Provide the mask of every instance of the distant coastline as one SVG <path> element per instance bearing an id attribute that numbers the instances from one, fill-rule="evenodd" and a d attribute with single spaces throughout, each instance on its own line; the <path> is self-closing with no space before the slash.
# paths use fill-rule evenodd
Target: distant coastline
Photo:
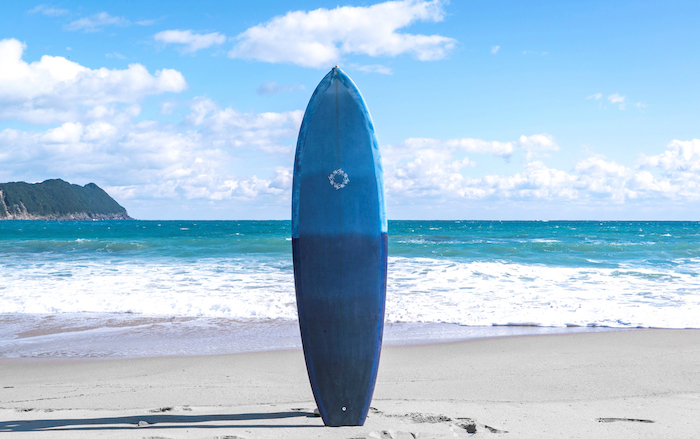
<path id="1" fill-rule="evenodd" d="M 98 220 L 96 221 L 105 220 L 135 220 L 127 214 L 91 214 L 83 212 L 78 213 L 76 213 L 61 215 L 42 215 L 22 214 L 16 215 L 0 216 L 0 221 L 26 220 L 29 221 L 89 221 Z"/>
<path id="2" fill-rule="evenodd" d="M 93 183 L 82 186 L 71 184 L 60 179 L 54 179 L 34 184 L 23 182 L 0 183 L 0 220 L 40 220 L 63 221 L 116 220 L 134 220 L 128 214 L 125 208 L 120 205 L 102 189 Z"/>

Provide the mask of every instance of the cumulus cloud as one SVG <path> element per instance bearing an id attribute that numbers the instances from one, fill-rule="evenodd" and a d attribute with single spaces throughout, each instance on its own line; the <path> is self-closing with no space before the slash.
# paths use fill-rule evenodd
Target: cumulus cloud
<path id="1" fill-rule="evenodd" d="M 685 200 L 694 201 L 700 200 L 700 139 L 694 139 L 689 141 L 674 140 L 667 145 L 666 151 L 660 154 L 651 156 L 641 155 L 638 162 L 639 167 L 645 171 L 640 172 L 635 184 L 644 194 L 656 195 L 679 201 Z M 652 172 L 659 174 L 655 176 Z"/>
<path id="2" fill-rule="evenodd" d="M 154 37 L 155 40 L 166 44 L 179 44 L 184 45 L 181 51 L 184 55 L 194 53 L 199 50 L 222 44 L 226 41 L 225 35 L 216 32 L 205 34 L 200 34 L 194 33 L 190 30 L 167 30 L 156 33 Z"/>
<path id="3" fill-rule="evenodd" d="M 662 197 L 677 201 L 700 201 L 700 138 L 687 141 L 675 140 L 670 142 L 664 152 L 656 155 L 647 156 L 642 153 L 637 163 L 638 168 L 644 171 L 637 173 L 634 183 L 637 190 L 645 197 Z"/>
<path id="4" fill-rule="evenodd" d="M 525 159 L 528 161 L 539 154 L 544 151 L 557 151 L 559 148 L 552 135 L 544 134 L 537 134 L 529 136 L 522 135 L 518 140 L 518 144 L 521 149 L 525 151 Z"/>
<path id="5" fill-rule="evenodd" d="M 135 121 L 140 109 L 130 107 L 119 111 L 105 107 L 90 116 L 85 115 L 82 121 L 66 122 L 59 126 L 41 131 L 27 131 L 8 129 L 0 131 L 0 180 L 40 181 L 50 177 L 59 177 L 72 181 L 96 181 L 121 201 L 168 200 L 178 203 L 187 200 L 214 202 L 224 200 L 250 200 L 263 197 L 285 202 L 291 188 L 291 164 L 293 160 L 295 141 L 303 114 L 301 110 L 278 113 L 244 113 L 232 108 L 222 108 L 211 99 L 200 97 L 190 103 L 185 123 L 168 124 L 151 120 Z"/>
<path id="6" fill-rule="evenodd" d="M 87 110 L 81 118 L 39 131 L 0 130 L 0 180 L 20 180 L 39 181 L 52 176 L 78 182 L 96 181 L 126 205 L 161 200 L 177 204 L 187 200 L 219 207 L 233 201 L 249 206 L 274 205 L 285 210 L 289 203 L 294 145 L 303 114 L 302 110 L 258 113 L 222 107 L 210 98 L 199 96 L 180 108 L 186 113 L 181 123 L 167 123 L 150 120 L 136 121 L 140 108 L 137 104 L 122 107 L 98 106 Z M 381 145 L 389 203 L 413 202 L 458 206 L 466 200 L 482 200 L 557 205 L 611 206 L 646 200 L 685 202 L 700 201 L 700 138 L 689 141 L 674 140 L 659 154 L 640 157 L 635 165 L 628 166 L 599 155 L 590 155 L 566 170 L 549 166 L 535 156 L 556 151 L 560 148 L 550 134 L 522 135 L 508 142 L 469 138 L 447 139 L 413 138 L 394 145 Z M 485 156 L 508 160 L 519 155 L 526 159 L 513 173 L 479 173 L 479 160 Z"/>
<path id="7" fill-rule="evenodd" d="M 456 43 L 454 39 L 442 36 L 401 33 L 396 31 L 418 21 L 442 21 L 444 14 L 441 0 L 403 0 L 382 3 L 367 7 L 338 7 L 331 10 L 322 8 L 312 11 L 293 11 L 248 29 L 236 37 L 236 45 L 229 53 L 229 57 L 251 59 L 274 63 L 291 63 L 306 67 L 328 67 L 339 61 L 344 54 L 360 54 L 374 57 L 398 55 L 408 53 L 423 61 L 443 59 Z"/>
<path id="8" fill-rule="evenodd" d="M 644 168 L 656 168 L 670 175 L 671 174 L 681 172 L 700 172 L 700 139 L 695 139 L 690 141 L 686 141 L 674 140 L 668 144 L 666 152 L 660 154 L 651 156 L 641 155 L 639 161 L 639 165 Z"/>
<path id="9" fill-rule="evenodd" d="M 118 17 L 112 16 L 106 12 L 101 12 L 88 17 L 86 17 L 72 21 L 66 26 L 66 30 L 73 31 L 82 30 L 85 32 L 96 32 L 107 26 L 128 26 L 131 22 L 123 17 Z"/>
<path id="10" fill-rule="evenodd" d="M 517 141 L 497 142 L 478 139 L 454 139 L 445 141 L 434 139 L 409 139 L 397 145 L 388 145 L 383 147 L 387 200 L 420 199 L 450 203 L 460 200 L 499 200 L 549 202 L 584 203 L 589 206 L 598 205 L 614 206 L 641 200 L 667 202 L 700 201 L 700 139 L 689 141 L 673 140 L 662 154 L 641 157 L 635 166 L 627 166 L 600 155 L 592 155 L 580 161 L 569 171 L 549 167 L 540 160 L 531 160 L 535 154 L 544 151 L 555 151 L 560 149 L 551 135 L 537 134 L 529 136 L 521 136 Z M 520 151 L 526 159 L 523 170 L 510 175 L 492 174 L 477 178 L 471 176 L 479 165 L 473 159 L 476 154 L 485 154 L 506 159 Z"/>
<path id="11" fill-rule="evenodd" d="M 496 45 L 494 46 L 492 46 L 490 52 L 492 54 L 496 54 L 500 50 L 500 46 Z"/>
<path id="12" fill-rule="evenodd" d="M 58 177 L 83 184 L 94 180 L 127 205 L 161 200 L 180 206 L 184 200 L 197 200 L 207 206 L 230 205 L 232 200 L 247 206 L 273 205 L 287 213 L 292 178 L 291 164 L 303 111 L 269 112 L 246 112 L 223 106 L 208 97 L 176 102 L 171 95 L 162 101 L 161 112 L 172 115 L 176 105 L 180 120 L 172 123 L 137 119 L 141 112 L 140 102 L 146 95 L 182 91 L 187 85 L 180 72 L 164 70 L 152 74 L 136 63 L 123 70 L 90 69 L 61 57 L 45 56 L 31 64 L 22 60 L 24 45 L 16 40 L 1 40 L 0 45 L 0 117 L 52 125 L 36 130 L 8 128 L 0 131 L 0 181 L 37 181 Z M 505 205 L 523 200 L 537 206 L 612 206 L 638 202 L 677 203 L 700 202 L 700 139 L 671 141 L 659 154 L 641 155 L 633 166 L 598 155 L 590 155 L 567 169 L 558 169 L 545 163 L 546 158 L 560 149 L 555 138 L 547 133 L 536 133 L 507 140 L 410 138 L 394 145 L 381 145 L 388 201 L 396 204 L 423 200 L 427 205 L 458 206 L 469 200 L 503 201 Z M 479 164 L 486 156 L 509 162 L 510 173 L 484 173 Z M 267 83 L 271 91 L 290 86 Z"/>
<path id="13" fill-rule="evenodd" d="M 480 180 L 468 177 L 467 169 L 477 166 L 476 162 L 464 155 L 468 153 L 493 156 L 509 160 L 516 151 L 522 151 L 528 159 L 543 151 L 556 151 L 558 147 L 553 137 L 547 134 L 536 134 L 529 136 L 522 135 L 517 141 L 502 142 L 471 138 L 464 138 L 444 140 L 425 138 L 411 138 L 397 145 L 388 145 L 382 149 L 386 169 L 387 189 L 403 196 L 418 197 L 461 197 L 478 199 L 493 195 L 500 190 L 502 196 L 509 196 L 511 192 L 523 195 L 530 189 L 523 187 L 518 189 L 518 185 L 545 179 L 558 181 L 563 178 L 559 171 L 543 170 L 541 165 L 527 164 L 529 172 L 505 178 L 490 176 Z M 539 189 L 540 195 L 547 190 Z"/>
<path id="14" fill-rule="evenodd" d="M 221 147 L 226 146 L 234 148 L 253 147 L 257 150 L 272 154 L 285 154 L 293 159 L 293 147 L 303 116 L 303 111 L 299 110 L 277 113 L 273 112 L 253 113 L 244 113 L 230 107 L 222 109 L 212 99 L 200 97 L 193 100 L 190 113 L 185 119 L 192 127 L 201 127 L 207 134 L 207 141 L 211 144 Z M 280 139 L 291 139 L 291 142 L 281 142 Z"/>
<path id="15" fill-rule="evenodd" d="M 36 130 L 0 129 L 0 181 L 38 181 L 58 177 L 77 183 L 95 181 L 121 201 L 148 204 L 150 200 L 165 200 L 176 204 L 186 200 L 211 203 L 223 200 L 258 201 L 267 197 L 275 203 L 286 203 L 291 186 L 291 167 L 296 139 L 303 114 L 302 110 L 274 113 L 243 112 L 230 107 L 224 108 L 209 98 L 199 97 L 178 108 L 185 114 L 180 122 L 170 123 L 135 119 L 141 114 L 140 99 L 149 94 L 181 91 L 187 86 L 180 72 L 164 70 L 151 74 L 142 66 L 135 64 L 124 70 L 90 69 L 61 57 L 44 56 L 39 61 L 28 63 L 22 60 L 24 46 L 16 40 L 2 40 L 0 44 L 0 117 L 37 123 L 59 124 Z M 172 113 L 177 103 L 171 98 L 163 101 L 162 113 Z"/>
<path id="16" fill-rule="evenodd" d="M 604 156 L 596 155 L 583 160 L 577 163 L 574 170 L 577 175 L 578 186 L 589 194 L 595 197 L 606 197 L 617 203 L 623 203 L 627 197 L 635 198 L 638 195 L 627 186 L 628 182 L 634 175 L 633 170 L 622 165 L 618 164 L 614 161 L 608 161 Z"/>
<path id="17" fill-rule="evenodd" d="M 28 63 L 22 59 L 24 48 L 24 44 L 15 39 L 0 40 L 0 118 L 18 120 L 31 123 L 46 123 L 76 120 L 82 108 L 137 103 L 147 95 L 182 91 L 188 86 L 181 72 L 170 69 L 157 70 L 153 75 L 141 64 L 130 64 L 127 69 L 90 69 L 63 57 L 46 55 L 42 56 L 39 61 Z"/>

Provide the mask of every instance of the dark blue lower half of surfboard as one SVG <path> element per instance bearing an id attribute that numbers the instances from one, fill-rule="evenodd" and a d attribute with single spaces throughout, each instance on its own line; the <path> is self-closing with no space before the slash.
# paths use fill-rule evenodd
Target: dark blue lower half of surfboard
<path id="1" fill-rule="evenodd" d="M 302 236 L 292 239 L 298 312 L 307 368 L 314 396 L 325 424 L 329 426 L 342 426 L 363 425 L 371 401 L 377 374 L 382 341 L 386 288 L 387 258 L 387 233 L 372 237 L 360 235 Z"/>

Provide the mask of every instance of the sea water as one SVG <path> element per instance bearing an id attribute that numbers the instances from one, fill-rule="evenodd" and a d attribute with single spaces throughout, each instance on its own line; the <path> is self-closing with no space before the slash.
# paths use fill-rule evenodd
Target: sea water
<path id="1" fill-rule="evenodd" d="M 202 354 L 299 347 L 289 221 L 111 221 L 77 222 L 0 221 L 0 357 L 97 357 Z M 700 222 L 492 221 L 390 221 L 386 316 L 388 341 L 395 344 L 521 333 L 569 332 L 591 328 L 700 328 Z"/>

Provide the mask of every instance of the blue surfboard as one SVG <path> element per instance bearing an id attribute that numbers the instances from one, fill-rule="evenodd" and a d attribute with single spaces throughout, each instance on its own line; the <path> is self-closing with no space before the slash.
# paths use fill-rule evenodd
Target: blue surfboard
<path id="1" fill-rule="evenodd" d="M 382 340 L 385 305 L 387 266 L 387 224 L 384 199 L 383 176 L 378 147 L 370 114 L 359 91 L 351 79 L 336 66 L 322 80 L 312 95 L 303 119 L 297 143 L 293 181 L 292 214 L 292 241 L 297 308 L 307 370 L 315 399 L 324 424 L 330 426 L 363 426 L 372 398 L 378 369 Z"/>

